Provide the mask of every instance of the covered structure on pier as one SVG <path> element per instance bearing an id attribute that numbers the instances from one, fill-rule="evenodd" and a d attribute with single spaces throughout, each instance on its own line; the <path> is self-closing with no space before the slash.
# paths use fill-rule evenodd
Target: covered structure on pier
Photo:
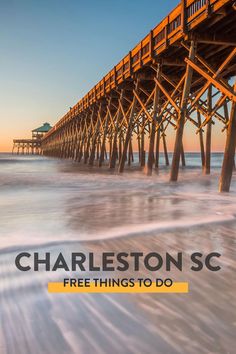
<path id="1" fill-rule="evenodd" d="M 48 133 L 51 128 L 52 128 L 50 124 L 46 122 L 41 126 L 37 128 L 32 130 L 32 138 L 30 139 L 14 139 L 13 142 L 13 148 L 12 153 L 16 152 L 18 154 L 41 154 L 41 145 L 42 139 L 46 133 Z"/>

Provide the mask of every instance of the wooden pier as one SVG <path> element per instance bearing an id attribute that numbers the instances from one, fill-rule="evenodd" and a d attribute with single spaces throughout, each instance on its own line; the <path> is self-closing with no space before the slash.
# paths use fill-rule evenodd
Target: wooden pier
<path id="1" fill-rule="evenodd" d="M 139 162 L 141 166 L 147 165 L 147 174 L 151 175 L 153 168 L 159 168 L 159 158 L 160 144 L 163 144 L 166 165 L 169 165 L 169 160 L 166 137 L 170 127 L 175 128 L 175 139 L 173 156 L 170 171 L 170 181 L 177 181 L 180 162 L 185 166 L 185 158 L 183 142 L 183 136 L 186 123 L 191 124 L 196 132 L 196 137 L 199 141 L 199 149 L 201 153 L 203 172 L 209 175 L 211 166 L 211 149 L 215 119 L 222 125 L 222 133 L 227 135 L 221 176 L 219 186 L 220 191 L 229 191 L 233 171 L 236 141 L 236 71 L 236 1 L 228 0 L 182 0 L 180 4 L 133 49 L 54 126 L 42 139 L 42 150 L 44 155 L 71 159 L 92 165 L 96 162 L 99 166 L 103 165 L 105 158 L 109 158 L 109 165 L 111 169 L 118 167 L 118 172 L 123 173 L 126 164 L 130 165 L 133 161 L 134 141 L 139 150 Z M 145 141 L 148 141 L 148 152 L 145 151 Z"/>
<path id="2" fill-rule="evenodd" d="M 48 133 L 51 128 L 52 128 L 49 123 L 45 123 L 40 127 L 33 130 L 32 131 L 32 138 L 30 139 L 14 139 L 13 142 L 13 146 L 12 153 L 27 155 L 31 154 L 34 155 L 34 154 L 38 155 L 42 153 L 41 144 L 42 146 L 42 139 L 46 133 Z"/>
<path id="3" fill-rule="evenodd" d="M 14 139 L 13 142 L 13 146 L 12 153 L 27 155 L 32 154 L 37 154 L 35 155 L 41 154 L 41 139 Z"/>

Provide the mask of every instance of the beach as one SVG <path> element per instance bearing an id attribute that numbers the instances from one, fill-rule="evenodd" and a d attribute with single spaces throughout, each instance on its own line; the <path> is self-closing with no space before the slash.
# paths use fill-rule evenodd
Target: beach
<path id="1" fill-rule="evenodd" d="M 199 154 L 186 153 L 187 167 L 180 169 L 179 183 L 169 183 L 169 168 L 164 167 L 162 154 L 160 160 L 161 168 L 148 178 L 138 167 L 127 168 L 122 176 L 104 166 L 101 170 L 95 166 L 91 168 L 73 161 L 33 156 L 0 154 L 0 189 L 1 193 L 0 208 L 1 212 L 0 223 L 0 354 L 57 353 L 138 353 L 193 354 L 198 353 L 233 354 L 235 350 L 236 310 L 235 252 L 236 238 L 236 194 L 235 171 L 230 193 L 218 193 L 217 188 L 222 160 L 222 154 L 212 154 L 212 169 L 210 177 L 202 174 Z M 47 287 L 48 281 L 57 281 L 73 274 L 66 272 L 20 272 L 15 265 L 15 257 L 20 252 L 38 252 L 43 255 L 46 251 L 55 256 L 60 252 L 68 256 L 72 251 L 99 254 L 103 252 L 147 252 L 172 253 L 183 252 L 184 266 L 182 273 L 175 268 L 170 275 L 176 281 L 189 281 L 189 294 L 48 294 Z M 221 271 L 211 272 L 205 268 L 200 272 L 190 271 L 189 255 L 194 252 L 218 252 L 222 255 L 220 261 Z M 162 269 L 152 276 L 144 268 L 139 271 L 139 276 L 167 278 L 170 274 Z M 82 274 L 91 277 L 105 277 L 101 272 Z M 133 277 L 133 272 L 129 269 L 124 276 Z M 106 277 L 115 276 L 107 272 Z"/>

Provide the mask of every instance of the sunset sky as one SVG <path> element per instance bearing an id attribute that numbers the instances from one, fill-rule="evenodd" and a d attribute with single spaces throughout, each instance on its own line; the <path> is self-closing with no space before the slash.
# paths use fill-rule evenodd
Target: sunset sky
<path id="1" fill-rule="evenodd" d="M 148 3 L 142 0 L 131 1 L 123 0 L 92 0 L 88 1 L 76 0 L 67 1 L 63 0 L 0 0 L 0 38 L 1 44 L 0 67 L 0 119 L 1 123 L 0 144 L 0 151 L 11 151 L 13 138 L 30 137 L 30 131 L 46 122 L 54 124 L 91 88 L 132 48 L 178 4 L 179 0 L 167 0 L 163 1 L 151 0 Z M 198 137 L 187 128 L 185 136 L 185 149 L 194 151 L 199 149 Z M 217 134 L 214 133 L 213 150 L 222 150 L 224 143 L 223 136 L 220 132 L 220 127 L 216 126 Z M 173 132 L 168 136 L 170 150 L 172 149 L 174 134 Z"/>

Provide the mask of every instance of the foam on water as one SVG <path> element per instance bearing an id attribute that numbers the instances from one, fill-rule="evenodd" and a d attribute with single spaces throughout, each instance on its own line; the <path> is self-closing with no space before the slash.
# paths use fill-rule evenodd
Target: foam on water
<path id="1" fill-rule="evenodd" d="M 236 185 L 233 181 L 231 194 L 219 194 L 217 190 L 222 154 L 212 154 L 212 176 L 202 176 L 199 154 L 186 154 L 188 167 L 180 171 L 178 184 L 169 184 L 169 170 L 163 166 L 150 177 L 146 177 L 143 171 L 136 167 L 129 169 L 122 175 L 109 171 L 107 167 L 101 169 L 88 167 L 71 162 L 40 157 L 0 155 L 0 343 L 0 354 L 55 354 L 120 353 L 124 354 L 154 353 L 158 350 L 159 354 L 233 353 L 235 346 L 235 288 L 235 245 Z M 95 253 L 110 252 L 183 252 L 185 259 L 192 251 L 221 251 L 223 269 L 221 273 L 214 274 L 204 271 L 197 276 L 185 267 L 182 272 L 172 272 L 171 276 L 179 281 L 189 281 L 191 291 L 189 295 L 139 294 L 135 295 L 103 294 L 60 294 L 52 295 L 47 292 L 47 281 L 60 281 L 65 277 L 82 275 L 59 272 L 19 272 L 15 266 L 15 255 L 23 250 L 57 255 L 60 251 L 65 255 L 78 251 Z M 142 270 L 138 276 L 151 276 Z M 170 277 L 160 271 L 157 277 Z M 97 272 L 96 277 L 104 277 L 103 273 Z M 131 277 L 135 276 L 130 272 L 124 276 Z M 105 276 L 118 276 L 112 273 Z"/>

